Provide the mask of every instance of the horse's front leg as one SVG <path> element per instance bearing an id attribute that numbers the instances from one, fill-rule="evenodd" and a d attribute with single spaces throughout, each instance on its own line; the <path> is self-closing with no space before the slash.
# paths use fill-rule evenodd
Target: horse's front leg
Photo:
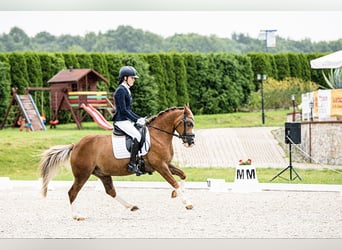
<path id="1" fill-rule="evenodd" d="M 193 207 L 192 203 L 187 199 L 184 193 L 184 184 L 179 185 L 175 178 L 173 176 L 170 168 L 168 167 L 171 166 L 163 162 L 163 166 L 162 168 L 157 170 L 166 181 L 175 189 L 174 192 L 173 197 L 176 197 L 178 194 L 185 205 L 186 209 L 192 209 Z M 179 168 L 178 170 L 180 171 L 175 170 L 177 169 L 174 165 L 172 169 L 177 176 L 176 172 L 178 173 L 183 172 Z M 185 177 L 184 172 L 183 175 L 182 175 L 184 178 L 185 180 Z"/>
<path id="2" fill-rule="evenodd" d="M 181 180 L 180 183 L 180 190 L 185 191 L 185 182 L 186 176 L 184 172 L 180 169 L 176 167 L 170 163 L 169 162 L 168 166 L 172 174 L 175 175 L 179 176 Z M 173 198 L 177 197 L 177 193 L 176 190 L 173 190 L 171 197 Z"/>

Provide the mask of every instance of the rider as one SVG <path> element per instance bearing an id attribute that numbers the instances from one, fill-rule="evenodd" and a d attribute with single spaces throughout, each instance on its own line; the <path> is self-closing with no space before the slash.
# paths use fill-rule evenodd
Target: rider
<path id="1" fill-rule="evenodd" d="M 136 175 L 141 175 L 142 173 L 139 169 L 137 163 L 137 156 L 139 148 L 139 144 L 141 140 L 141 135 L 139 131 L 134 127 L 134 122 L 140 126 L 144 126 L 146 122 L 145 119 L 136 114 L 132 110 L 132 98 L 131 94 L 130 89 L 134 84 L 136 78 L 139 78 L 136 71 L 134 67 L 130 66 L 125 66 L 120 69 L 119 74 L 119 85 L 116 90 L 114 94 L 114 99 L 116 107 L 116 112 L 113 119 L 116 126 L 123 130 L 127 134 L 133 138 L 133 144 L 131 152 L 131 156 L 130 161 L 128 165 L 128 170 L 131 172 L 136 173 Z"/>

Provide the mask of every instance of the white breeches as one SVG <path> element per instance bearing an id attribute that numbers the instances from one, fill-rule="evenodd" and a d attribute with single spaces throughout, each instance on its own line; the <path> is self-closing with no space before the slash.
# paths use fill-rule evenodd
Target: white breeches
<path id="1" fill-rule="evenodd" d="M 116 125 L 122 130 L 124 131 L 134 139 L 136 138 L 140 143 L 141 139 L 141 135 L 137 129 L 136 129 L 131 121 L 127 120 L 123 121 L 118 121 L 114 124 Z"/>

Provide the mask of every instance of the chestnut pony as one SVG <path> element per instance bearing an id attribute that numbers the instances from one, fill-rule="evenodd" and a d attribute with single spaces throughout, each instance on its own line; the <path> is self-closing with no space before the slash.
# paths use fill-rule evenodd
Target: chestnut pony
<path id="1" fill-rule="evenodd" d="M 117 195 L 113 185 L 112 176 L 124 176 L 133 174 L 126 169 L 130 159 L 116 159 L 113 153 L 111 135 L 88 135 L 83 138 L 76 144 L 54 146 L 45 151 L 40 162 L 40 170 L 43 183 L 42 188 L 42 194 L 46 198 L 48 184 L 55 174 L 58 168 L 69 161 L 74 177 L 74 181 L 68 193 L 72 212 L 73 219 L 78 220 L 82 220 L 86 218 L 76 212 L 74 206 L 74 202 L 78 193 L 91 175 L 98 177 L 103 183 L 106 193 L 115 199 L 124 206 L 132 211 L 138 210 L 138 207 L 127 202 Z M 194 117 L 188 105 L 183 107 L 175 107 L 164 110 L 150 120 L 147 124 L 150 134 L 150 149 L 147 154 L 143 157 L 145 164 L 145 168 L 147 172 L 158 172 L 173 188 L 172 197 L 180 196 L 187 209 L 192 209 L 192 203 L 184 196 L 184 184 L 186 176 L 182 170 L 171 164 L 174 152 L 173 153 L 172 139 L 174 135 L 180 138 L 185 146 L 193 146 L 195 136 L 193 132 L 194 122 Z M 180 185 L 176 180 L 173 175 L 179 176 L 181 180 Z"/>

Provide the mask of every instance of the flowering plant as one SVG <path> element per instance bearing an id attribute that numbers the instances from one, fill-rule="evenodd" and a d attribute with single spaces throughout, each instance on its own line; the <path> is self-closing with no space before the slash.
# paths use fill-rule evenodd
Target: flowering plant
<path id="1" fill-rule="evenodd" d="M 251 165 L 252 161 L 251 159 L 250 159 L 245 160 L 247 161 L 239 160 L 239 165 Z"/>

